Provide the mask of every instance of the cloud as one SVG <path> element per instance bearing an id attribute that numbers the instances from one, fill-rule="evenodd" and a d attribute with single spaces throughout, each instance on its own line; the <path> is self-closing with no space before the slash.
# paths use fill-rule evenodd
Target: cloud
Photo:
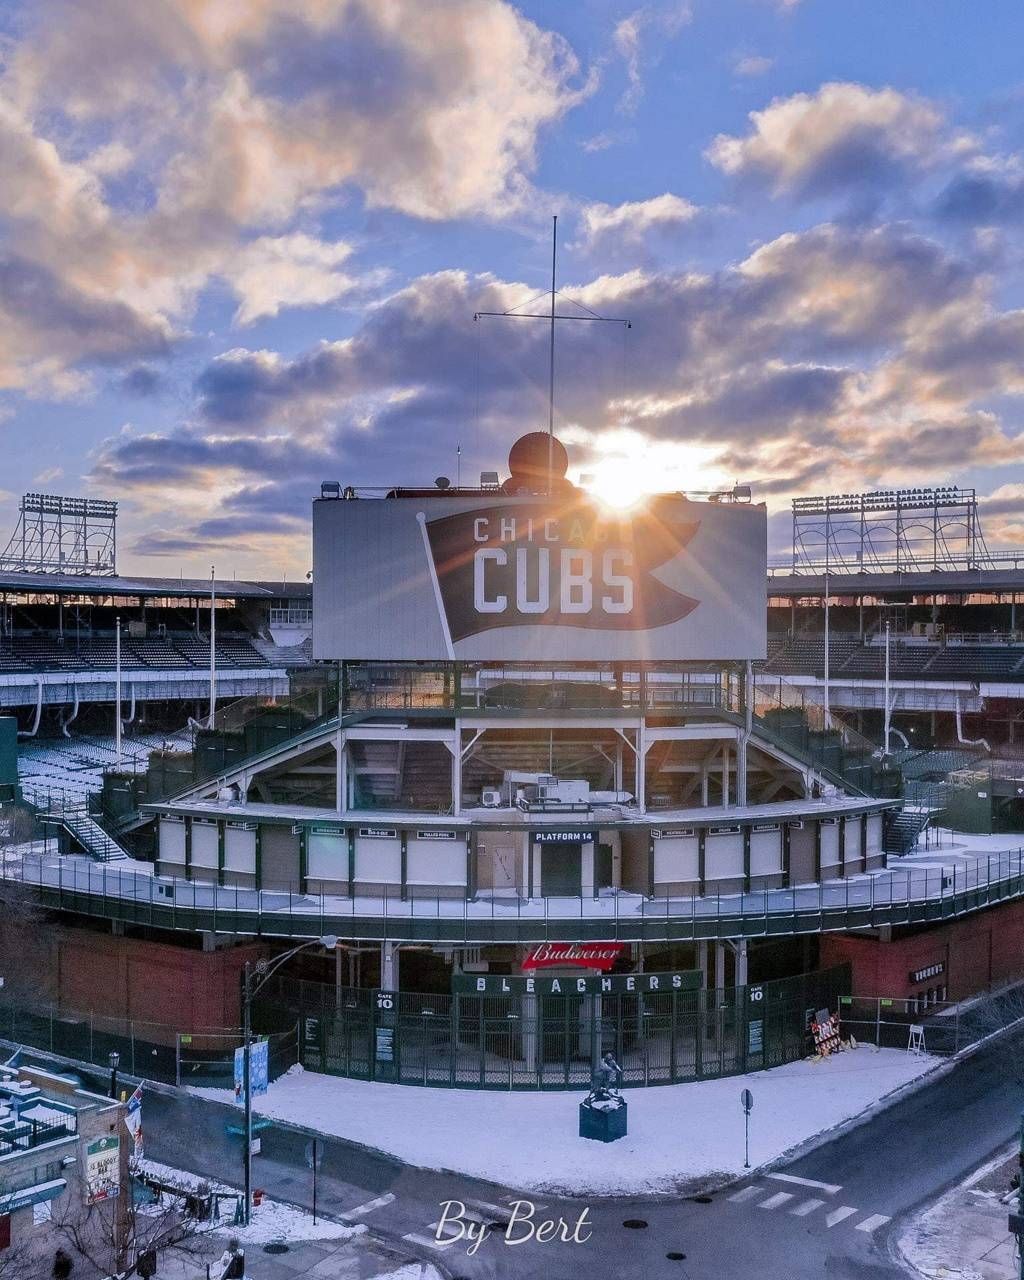
<path id="1" fill-rule="evenodd" d="M 689 224 L 700 214 L 700 208 L 684 198 L 667 192 L 643 201 L 628 202 L 615 206 L 602 203 L 590 203 L 580 210 L 580 239 L 575 246 L 594 249 L 640 245 L 651 232 L 671 232 Z"/>
<path id="2" fill-rule="evenodd" d="M 735 61 L 733 67 L 734 74 L 743 77 L 756 77 L 767 73 L 774 65 L 774 60 L 766 56 L 749 54 L 739 56 Z"/>
<path id="3" fill-rule="evenodd" d="M 953 176 L 935 199 L 932 211 L 940 221 L 971 226 L 1006 226 L 1019 225 L 1024 219 L 1024 175 L 1019 160 L 1015 159 L 1002 165 L 976 164 Z"/>
<path id="4" fill-rule="evenodd" d="M 620 144 L 627 139 L 628 135 L 625 131 L 603 131 L 586 139 L 580 144 L 582 149 L 585 153 L 592 154 L 600 152 Z"/>
<path id="5" fill-rule="evenodd" d="M 25 388 L 59 396 L 81 389 L 82 381 L 66 376 L 67 366 L 83 360 L 103 364 L 134 357 L 164 355 L 170 349 L 172 338 L 168 327 L 157 318 L 148 317 L 125 303 L 88 292 L 42 265 L 12 254 L 0 255 L 0 389 Z"/>
<path id="6" fill-rule="evenodd" d="M 829 82 L 815 92 L 774 99 L 765 110 L 750 112 L 751 131 L 742 137 L 718 134 L 705 155 L 723 173 L 767 186 L 773 194 L 810 198 L 887 185 L 899 176 L 922 172 L 955 156 L 965 154 L 975 145 L 968 135 L 952 133 L 939 109 L 927 100 L 889 88 L 875 90 L 850 82 Z"/>
<path id="7" fill-rule="evenodd" d="M 752 480 L 761 492 L 782 498 L 808 484 L 856 489 L 867 484 L 944 482 L 970 466 L 1019 466 L 1023 443 L 988 402 L 1024 394 L 1024 314 L 997 308 L 988 275 L 900 224 L 870 229 L 825 224 L 763 244 L 739 264 L 710 273 L 629 270 L 564 289 L 580 305 L 633 320 L 627 340 L 610 326 L 564 326 L 557 343 L 556 428 L 570 444 L 573 466 L 586 470 L 628 455 L 632 469 L 648 467 L 656 483 L 695 485 L 694 473 Z M 207 364 L 196 377 L 194 401 L 184 422 L 154 433 L 123 432 L 105 441 L 94 462 L 94 481 L 143 505 L 164 528 L 169 489 L 181 511 L 175 534 L 202 546 L 199 528 L 215 518 L 210 534 L 243 547 L 246 515 L 286 522 L 259 526 L 266 548 L 296 540 L 287 521 L 302 521 L 323 477 L 368 484 L 415 483 L 446 469 L 460 443 L 466 468 L 500 466 L 512 439 L 546 420 L 547 329 L 528 322 L 474 330 L 474 310 L 502 311 L 530 296 L 526 285 L 452 271 L 419 277 L 373 306 L 351 336 L 291 354 L 237 347 Z M 479 340 L 480 382 L 472 351 Z"/>
<path id="8" fill-rule="evenodd" d="M 241 248 L 222 272 L 241 302 L 233 319 L 243 326 L 263 317 L 277 315 L 282 307 L 319 306 L 336 302 L 358 291 L 383 282 L 385 273 L 376 273 L 360 278 L 341 269 L 353 253 L 352 245 L 344 241 L 325 242 L 301 232 L 277 237 L 259 237 Z"/>
<path id="9" fill-rule="evenodd" d="M 624 62 L 627 80 L 627 86 L 620 99 L 617 108 L 620 113 L 626 115 L 634 114 L 644 93 L 643 69 L 645 56 L 644 39 L 647 32 L 652 32 L 663 41 L 673 36 L 692 19 L 692 12 L 688 3 L 678 0 L 677 2 L 656 6 L 651 5 L 635 10 L 617 23 L 613 31 L 612 42 L 615 51 Z"/>
<path id="10" fill-rule="evenodd" d="M 157 355 L 184 334 L 200 293 L 214 279 L 224 279 L 238 296 L 238 324 L 278 314 L 284 307 L 329 305 L 379 288 L 383 278 L 352 271 L 350 242 L 317 234 L 327 210 L 346 201 L 429 220 L 510 216 L 527 200 L 540 136 L 592 90 L 568 44 L 502 0 L 450 0 L 440 8 L 411 1 L 258 0 L 240 7 L 223 0 L 54 1 L 23 12 L 17 37 L 6 44 L 0 98 L 0 230 L 24 281 L 32 271 L 38 280 L 25 318 L 0 311 L 0 385 L 49 394 L 87 385 L 92 363 Z"/>

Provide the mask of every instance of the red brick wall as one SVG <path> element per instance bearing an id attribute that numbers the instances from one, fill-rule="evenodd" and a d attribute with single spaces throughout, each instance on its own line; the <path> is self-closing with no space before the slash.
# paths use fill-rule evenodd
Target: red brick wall
<path id="1" fill-rule="evenodd" d="M 964 917 L 937 927 L 888 941 L 857 935 L 826 934 L 821 937 L 820 956 L 823 967 L 849 961 L 853 967 L 853 994 L 862 996 L 911 997 L 935 986 L 946 985 L 948 1000 L 959 1000 L 983 990 L 990 985 L 1024 973 L 1024 903 L 1011 903 Z M 944 974 L 913 985 L 908 974 L 940 962 L 946 965 Z"/>
<path id="2" fill-rule="evenodd" d="M 184 1031 L 240 1026 L 240 974 L 245 963 L 270 953 L 262 944 L 244 944 L 207 953 L 170 944 L 65 927 L 21 928 L 14 926 L 5 930 L 1 948 L 7 956 L 17 955 L 19 962 L 6 968 L 17 972 L 17 981 L 9 983 L 10 995 L 18 1001 L 59 1005 L 65 1010 L 127 1020 L 163 1024 Z"/>

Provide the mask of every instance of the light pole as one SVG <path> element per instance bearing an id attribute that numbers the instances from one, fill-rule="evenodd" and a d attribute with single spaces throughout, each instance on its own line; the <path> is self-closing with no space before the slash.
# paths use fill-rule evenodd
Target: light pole
<path id="1" fill-rule="evenodd" d="M 121 654 L 121 621 L 118 614 L 115 618 L 115 719 L 116 767 L 120 770 L 122 762 L 122 734 L 121 711 L 122 689 Z"/>
<path id="2" fill-rule="evenodd" d="M 269 962 L 261 961 L 257 963 L 258 980 L 254 983 L 251 964 L 247 961 L 244 968 L 243 983 L 243 1079 L 244 1101 L 244 1225 L 249 1226 L 251 1219 L 252 1175 L 252 1109 L 251 1086 L 251 1007 L 252 1001 L 273 974 L 280 969 L 285 962 L 304 949 L 319 945 L 330 951 L 337 947 L 339 939 L 333 935 L 324 935 L 317 939 L 311 939 L 296 946 Z"/>
<path id="3" fill-rule="evenodd" d="M 210 686 L 209 709 L 209 726 L 212 731 L 214 727 L 216 700 L 216 661 L 215 654 L 216 622 L 215 611 L 216 605 L 215 582 L 215 566 L 211 566 L 210 631 Z"/>
<path id="4" fill-rule="evenodd" d="M 117 1077 L 119 1062 L 119 1053 L 112 1050 L 109 1054 L 110 1082 L 109 1088 L 111 1098 L 116 1100 L 117 1096 Z"/>

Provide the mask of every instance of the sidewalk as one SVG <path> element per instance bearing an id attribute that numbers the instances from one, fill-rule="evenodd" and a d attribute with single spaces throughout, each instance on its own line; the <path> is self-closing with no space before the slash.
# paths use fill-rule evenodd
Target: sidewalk
<path id="1" fill-rule="evenodd" d="M 1014 1140 L 961 1184 L 949 1191 L 911 1220 L 899 1238 L 898 1247 L 903 1257 L 919 1274 L 932 1280 L 1018 1280 L 1017 1242 L 1007 1229 L 1008 1214 L 1013 1206 L 1004 1202 L 1013 1175 L 1018 1169 L 1018 1141 Z"/>
<path id="2" fill-rule="evenodd" d="M 943 1059 L 862 1045 L 823 1060 L 807 1059 L 748 1075 L 622 1091 L 628 1106 L 629 1135 L 608 1145 L 578 1137 L 578 1107 L 585 1092 L 516 1092 L 429 1088 L 367 1082 L 291 1069 L 253 1102 L 258 1113 L 384 1152 L 414 1166 L 446 1170 L 512 1187 L 553 1194 L 629 1195 L 678 1194 L 742 1174 L 744 1166 L 744 1119 L 740 1092 L 750 1088 L 755 1101 L 750 1123 L 750 1163 L 755 1168 L 864 1111 L 894 1090 L 941 1066 Z M 197 1094 L 230 1104 L 230 1091 L 192 1089 Z"/>
<path id="3" fill-rule="evenodd" d="M 285 1253 L 267 1254 L 259 1244 L 245 1244 L 246 1276 L 252 1280 L 303 1280 L 306 1276 L 320 1280 L 441 1280 L 441 1273 L 430 1264 L 413 1261 L 364 1234 L 355 1239 L 341 1242 L 296 1240 L 288 1240 Z M 206 1280 L 206 1263 L 219 1260 L 229 1237 L 229 1232 L 223 1230 L 192 1243 L 199 1247 L 188 1256 L 164 1251 L 160 1256 L 156 1280 Z"/>
<path id="4" fill-rule="evenodd" d="M 266 1199 L 253 1209 L 250 1227 L 234 1225 L 232 1200 L 225 1201 L 218 1223 L 202 1224 L 199 1233 L 186 1241 L 182 1248 L 160 1250 L 156 1280 L 207 1280 L 207 1265 L 218 1262 L 232 1238 L 239 1242 L 245 1254 L 247 1280 L 301 1280 L 307 1276 L 323 1280 L 441 1280 L 441 1273 L 429 1263 L 423 1263 L 371 1235 L 364 1224 L 352 1226 L 319 1215 L 315 1225 L 311 1213 L 279 1201 Z M 223 1193 L 233 1191 L 223 1183 L 145 1160 L 142 1167 L 165 1183 L 186 1189 L 197 1189 L 201 1184 Z M 140 1206 L 139 1215 L 163 1213 L 162 1208 Z"/>

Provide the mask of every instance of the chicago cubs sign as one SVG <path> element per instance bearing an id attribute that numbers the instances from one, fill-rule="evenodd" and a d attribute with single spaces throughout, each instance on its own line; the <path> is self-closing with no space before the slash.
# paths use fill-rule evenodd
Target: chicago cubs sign
<path id="1" fill-rule="evenodd" d="M 678 495 L 659 495 L 626 512 L 609 510 L 573 487 L 550 498 L 481 493 L 314 502 L 314 654 L 329 659 L 639 660 L 755 658 L 765 656 L 766 520 L 764 507 L 691 502 Z"/>

